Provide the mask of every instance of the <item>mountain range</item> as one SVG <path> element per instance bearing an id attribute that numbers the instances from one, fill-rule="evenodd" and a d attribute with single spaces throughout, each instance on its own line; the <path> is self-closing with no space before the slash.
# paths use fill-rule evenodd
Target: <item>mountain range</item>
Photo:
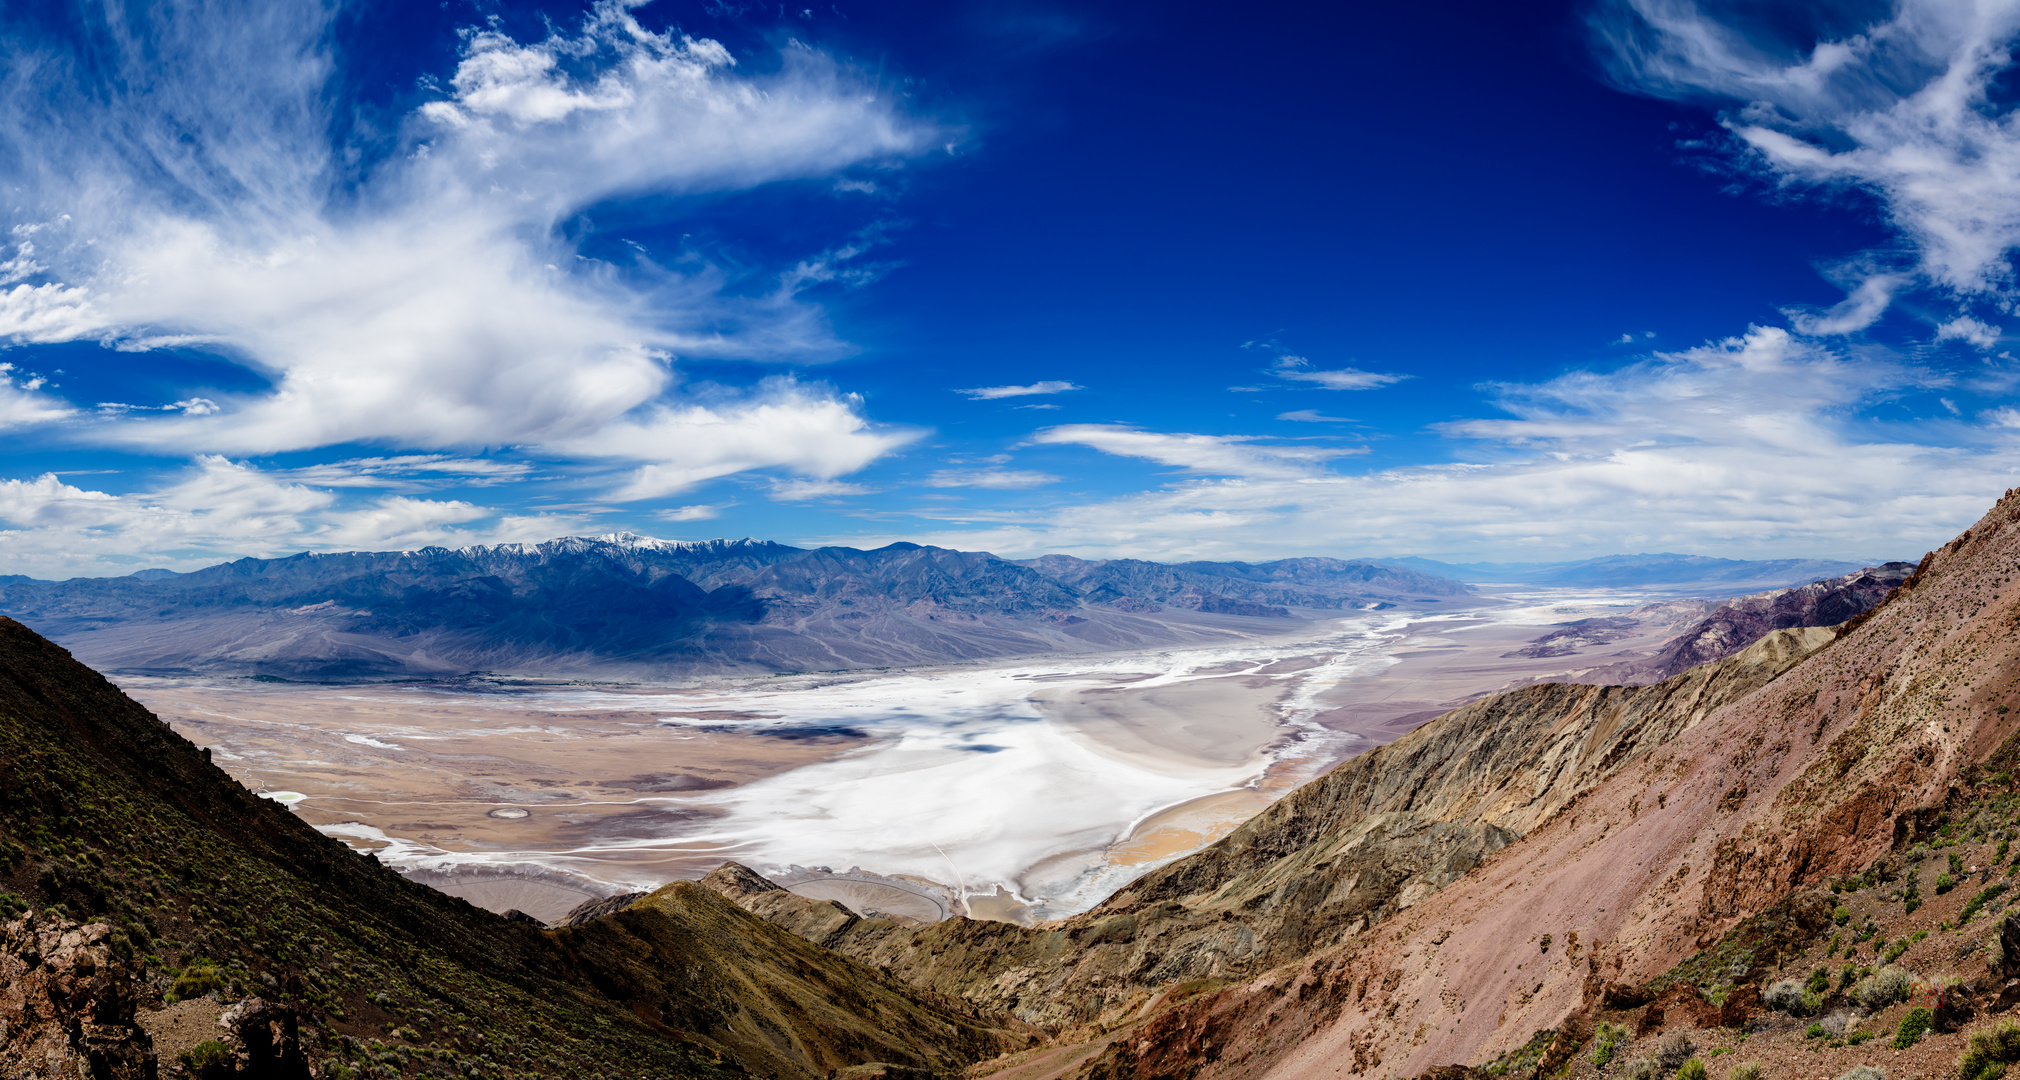
<path id="1" fill-rule="evenodd" d="M 1219 642 L 1287 631 L 1296 614 L 1436 603 L 1468 595 L 1470 587 L 1448 579 L 1360 560 L 1305 558 L 1262 563 L 1091 561 L 1056 555 L 1025 561 L 914 544 L 806 549 L 752 539 L 685 544 L 617 533 L 526 544 L 244 559 L 183 574 L 162 571 L 57 582 L 0 578 L 0 610 L 47 634 L 102 670 L 200 672 L 308 680 L 461 675 L 472 671 L 668 675 L 703 672 L 828 670 Z"/>

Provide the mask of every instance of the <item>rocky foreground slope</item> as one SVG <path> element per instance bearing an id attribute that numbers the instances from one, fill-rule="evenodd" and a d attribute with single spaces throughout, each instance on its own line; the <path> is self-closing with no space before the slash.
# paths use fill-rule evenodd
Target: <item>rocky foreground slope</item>
<path id="1" fill-rule="evenodd" d="M 1019 563 L 988 554 L 897 543 L 871 552 L 837 546 L 810 550 L 754 540 L 677 543 L 620 534 L 451 550 L 304 554 L 282 559 L 245 559 L 193 572 L 51 582 L 0 578 L 0 611 L 37 628 L 101 670 L 250 675 L 314 680 L 461 675 L 474 671 L 645 676 L 697 672 L 826 670 L 1230 641 L 1286 631 L 1293 609 L 1331 610 L 1438 602 L 1465 595 L 1470 587 L 1430 575 L 1361 561 L 1290 559 L 1260 564 L 1087 561 L 1057 555 Z"/>
<path id="2" fill-rule="evenodd" d="M 508 920 L 412 882 L 312 830 L 280 806 L 251 795 L 191 745 L 100 677 L 18 623 L 0 618 L 0 919 L 0 1026 L 0 1075 L 151 1077 L 208 1039 L 237 1058 L 246 1075 L 527 1077 L 760 1076 L 809 1079 L 876 1062 L 945 1074 L 1030 1040 L 1025 1024 L 919 990 L 784 931 L 689 883 L 608 918 L 555 934 Z"/>

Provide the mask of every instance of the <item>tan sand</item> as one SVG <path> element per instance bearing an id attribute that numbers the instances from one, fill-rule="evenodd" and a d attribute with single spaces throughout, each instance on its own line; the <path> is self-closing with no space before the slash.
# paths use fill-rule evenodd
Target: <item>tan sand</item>
<path id="1" fill-rule="evenodd" d="M 1115 686 L 1076 690 L 1060 688 L 1037 691 L 1030 698 L 1045 715 L 1070 727 L 1090 747 L 1106 755 L 1125 758 L 1146 758 L 1182 766 L 1252 766 L 1260 770 L 1269 760 L 1265 751 L 1285 735 L 1275 705 L 1287 688 L 1282 682 L 1229 675 L 1151 687 Z"/>
<path id="2" fill-rule="evenodd" d="M 311 824 L 331 827 L 361 849 L 414 848 L 485 856 L 509 870 L 514 857 L 586 877 L 582 898 L 612 891 L 595 883 L 646 885 L 703 874 L 725 858 L 720 846 L 677 839 L 708 819 L 709 812 L 683 803 L 681 796 L 738 785 L 820 761 L 864 744 L 845 736 L 783 739 L 656 724 L 662 710 L 590 709 L 556 712 L 551 700 L 404 687 L 309 687 L 241 682 L 208 684 L 128 677 L 121 686 L 199 745 L 214 749 L 215 761 L 255 791 L 301 793 L 293 809 Z M 459 886 L 451 889 L 494 911 L 516 906 L 542 919 L 560 902 L 486 886 L 473 892 Z"/>

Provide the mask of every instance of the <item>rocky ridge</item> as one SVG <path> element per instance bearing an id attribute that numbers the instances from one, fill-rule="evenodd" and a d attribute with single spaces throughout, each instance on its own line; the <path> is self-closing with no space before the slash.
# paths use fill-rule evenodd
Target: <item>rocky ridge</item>
<path id="1" fill-rule="evenodd" d="M 1637 685 L 1660 681 L 1693 667 L 1733 654 L 1774 630 L 1801 627 L 1835 626 L 1853 619 L 1885 600 L 1915 569 L 1914 563 L 1892 562 L 1800 586 L 1759 592 L 1720 603 L 1666 644 L 1653 657 L 1595 669 L 1580 676 L 1577 681 Z"/>

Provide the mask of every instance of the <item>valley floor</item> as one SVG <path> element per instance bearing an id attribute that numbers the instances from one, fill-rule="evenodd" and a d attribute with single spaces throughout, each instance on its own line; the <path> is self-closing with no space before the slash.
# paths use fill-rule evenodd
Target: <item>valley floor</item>
<path id="1" fill-rule="evenodd" d="M 663 686 L 505 681 L 329 685 L 123 677 L 118 682 L 253 790 L 279 798 L 315 826 L 478 905 L 554 919 L 584 899 L 701 875 L 728 857 L 788 874 L 792 867 L 861 868 L 931 886 L 947 909 L 1024 922 L 1080 911 L 1144 871 L 1202 847 L 1337 761 L 1393 739 L 1440 712 L 1505 686 L 1565 676 L 1650 652 L 1704 605 L 1643 592 L 1526 590 L 1483 596 L 1465 606 L 1356 614 L 1300 624 L 1300 634 L 1235 646 L 946 668 L 705 681 Z M 1565 622 L 1609 617 L 1624 625 L 1540 651 L 1530 643 Z"/>

